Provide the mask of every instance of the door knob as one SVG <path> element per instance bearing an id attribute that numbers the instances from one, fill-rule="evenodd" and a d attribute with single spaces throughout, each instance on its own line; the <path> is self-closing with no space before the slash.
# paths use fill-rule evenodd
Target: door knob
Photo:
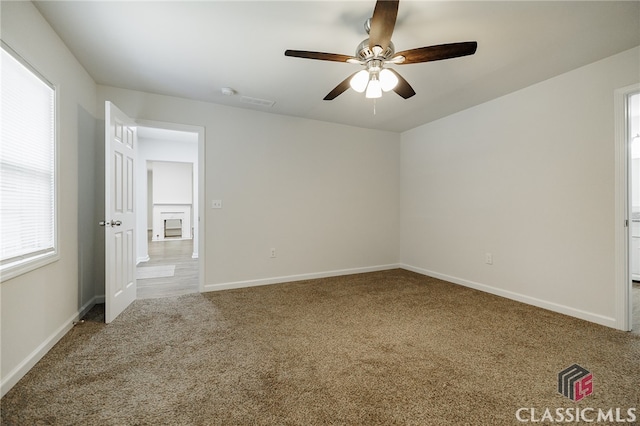
<path id="1" fill-rule="evenodd" d="M 122 222 L 120 221 L 116 221 L 113 220 L 109 221 L 101 221 L 99 222 L 99 226 L 111 226 L 109 227 L 121 226 Z"/>

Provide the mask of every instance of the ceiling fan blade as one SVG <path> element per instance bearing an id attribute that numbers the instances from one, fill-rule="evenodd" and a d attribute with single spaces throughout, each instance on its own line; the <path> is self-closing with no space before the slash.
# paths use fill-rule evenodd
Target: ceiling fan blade
<path id="1" fill-rule="evenodd" d="M 332 100 L 350 88 L 350 82 L 351 78 L 358 72 L 352 74 L 343 81 L 337 86 L 328 94 L 322 99 L 324 100 Z"/>
<path id="2" fill-rule="evenodd" d="M 405 60 L 396 64 L 400 65 L 435 61 L 471 55 L 475 53 L 477 48 L 477 41 L 472 41 L 470 42 L 465 42 L 445 44 L 412 49 L 396 53 L 393 57 L 403 56 Z"/>
<path id="3" fill-rule="evenodd" d="M 369 46 L 371 50 L 376 45 L 381 47 L 384 52 L 389 45 L 396 22 L 399 0 L 378 0 L 375 6 L 373 15 L 370 22 L 369 41 Z"/>
<path id="4" fill-rule="evenodd" d="M 405 99 L 407 99 L 415 95 L 416 93 L 409 83 L 397 72 L 390 68 L 385 68 L 387 69 L 395 74 L 398 79 L 398 82 L 393 91 Z"/>
<path id="5" fill-rule="evenodd" d="M 338 54 L 318 52 L 297 50 L 285 50 L 285 56 L 296 57 L 301 58 L 321 60 L 329 61 L 342 62 L 346 62 L 350 59 L 355 59 L 351 56 Z"/>

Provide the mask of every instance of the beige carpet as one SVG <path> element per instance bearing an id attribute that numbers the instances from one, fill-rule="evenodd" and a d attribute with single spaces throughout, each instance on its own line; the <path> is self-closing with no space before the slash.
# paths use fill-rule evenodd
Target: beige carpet
<path id="1" fill-rule="evenodd" d="M 54 424 L 59 425 L 292 425 L 336 424 L 341 425 L 507 425 L 518 424 L 514 413 L 521 407 L 533 407 L 537 410 L 562 407 L 627 408 L 640 406 L 640 335 L 621 332 L 401 270 L 151 300 L 138 300 L 110 325 L 102 324 L 102 311 L 97 306 L 84 323 L 75 327 L 1 401 L 2 425 Z M 593 373 L 594 393 L 576 404 L 557 392 L 557 373 L 575 362 Z"/>

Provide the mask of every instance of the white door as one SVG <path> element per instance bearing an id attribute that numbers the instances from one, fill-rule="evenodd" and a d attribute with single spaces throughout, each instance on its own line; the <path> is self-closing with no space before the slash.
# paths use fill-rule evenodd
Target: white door
<path id="1" fill-rule="evenodd" d="M 137 144 L 137 130 L 133 121 L 108 100 L 105 104 L 105 213 L 105 220 L 99 224 L 105 226 L 105 322 L 110 323 L 136 299 L 136 263 L 135 234 L 134 169 Z"/>

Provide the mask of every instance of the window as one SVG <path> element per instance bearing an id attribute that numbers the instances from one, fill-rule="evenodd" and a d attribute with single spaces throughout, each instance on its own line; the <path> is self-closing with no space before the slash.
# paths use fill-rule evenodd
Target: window
<path id="1" fill-rule="evenodd" d="M 4 281 L 53 261 L 57 259 L 56 188 L 56 94 L 54 86 L 45 79 L 3 42 L 0 60 L 1 68 L 0 87 L 0 280 Z"/>

